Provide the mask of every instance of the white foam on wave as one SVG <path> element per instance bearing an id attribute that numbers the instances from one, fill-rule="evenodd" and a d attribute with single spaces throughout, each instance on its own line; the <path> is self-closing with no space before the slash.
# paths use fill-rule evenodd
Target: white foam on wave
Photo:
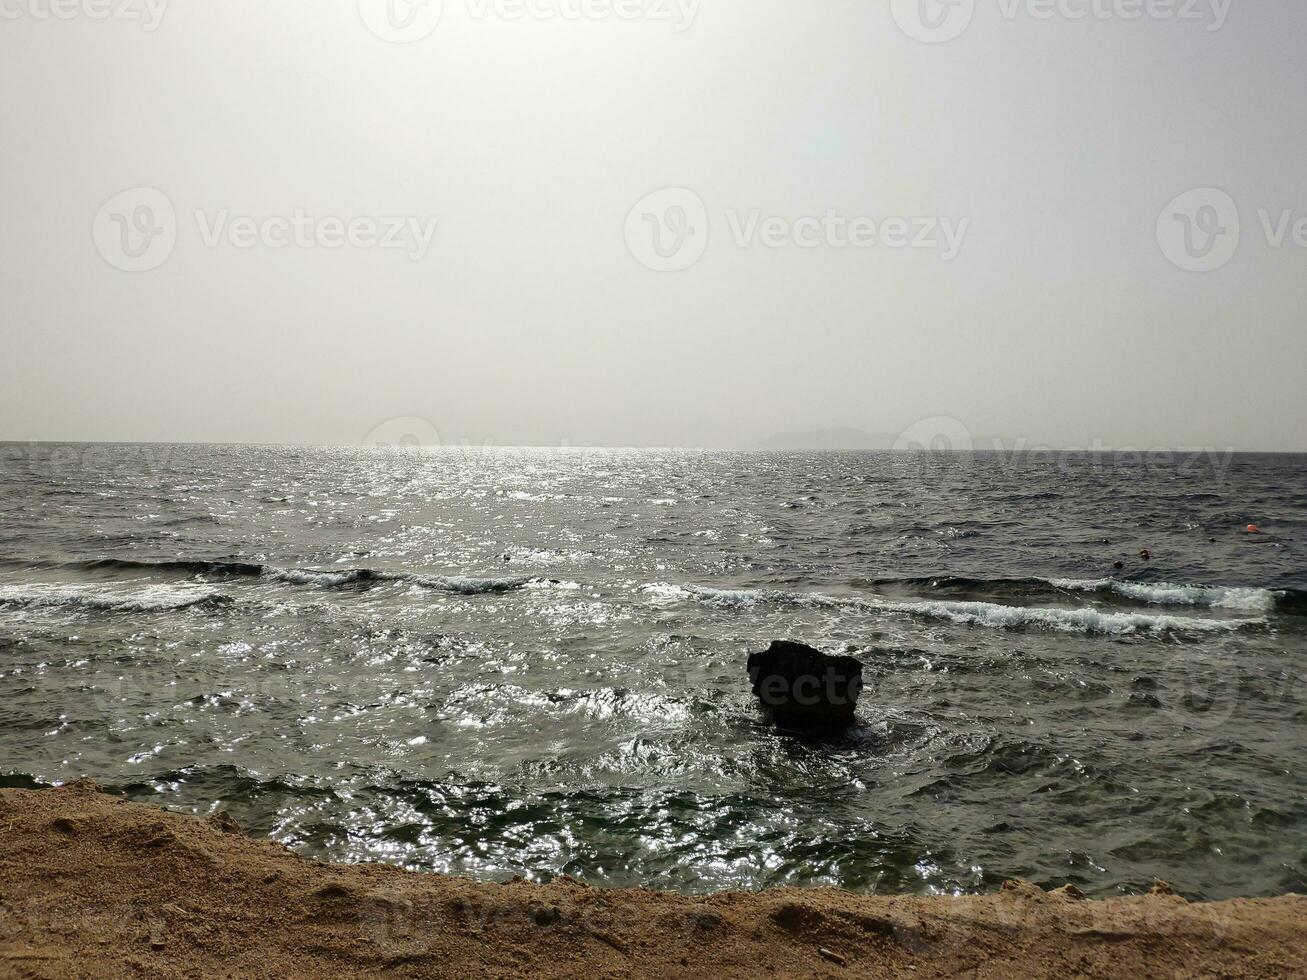
<path id="1" fill-rule="evenodd" d="M 423 576 L 419 575 L 408 575 L 403 579 L 424 588 L 466 595 L 473 595 L 512 591 L 524 587 L 533 580 L 527 577 Z"/>
<path id="2" fill-rule="evenodd" d="M 1218 620 L 1140 613 L 1106 612 L 1088 607 L 1077 609 L 1013 606 L 985 602 L 963 601 L 937 601 L 903 602 L 884 600 L 866 600 L 865 604 L 872 608 L 945 619 L 955 623 L 1008 629 L 1029 626 L 1038 626 L 1065 632 L 1123 634 L 1139 631 L 1159 632 L 1171 630 L 1180 630 L 1204 632 L 1234 630 L 1250 623 L 1260 623 L 1264 620 Z"/>
<path id="3" fill-rule="evenodd" d="M 119 612 L 148 612 L 178 610 L 204 603 L 229 602 L 229 597 L 215 591 L 184 585 L 147 585 L 129 592 L 105 590 L 90 586 L 43 584 L 0 585 L 0 605 L 23 607 L 74 607 Z"/>
<path id="4" fill-rule="evenodd" d="M 642 590 L 666 602 L 689 598 L 724 607 L 746 607 L 761 604 L 795 605 L 810 608 L 845 608 L 876 612 L 899 613 L 991 628 L 1012 629 L 1033 626 L 1067 632 L 1106 634 L 1126 634 L 1139 631 L 1156 632 L 1179 630 L 1202 632 L 1235 630 L 1248 625 L 1264 623 L 1264 619 L 1219 620 L 1144 613 L 1110 612 L 1087 607 L 1076 609 L 1016 606 L 974 601 L 926 600 L 892 600 L 879 597 L 835 597 L 817 593 L 791 592 L 780 590 L 733 590 L 653 583 Z"/>
<path id="5" fill-rule="evenodd" d="M 292 584 L 326 587 L 335 587 L 357 581 L 364 576 L 359 570 L 351 570 L 336 572 L 301 569 L 290 569 L 288 570 L 269 570 L 266 575 L 271 579 Z"/>
<path id="6" fill-rule="evenodd" d="M 690 595 L 716 605 L 737 607 L 742 606 L 752 606 L 759 603 L 774 602 L 781 598 L 782 593 L 765 590 L 749 590 L 745 589 L 735 590 L 693 586 L 686 589 Z"/>
<path id="7" fill-rule="evenodd" d="M 1088 592 L 1109 592 L 1146 603 L 1258 611 L 1267 611 L 1275 607 L 1277 595 L 1274 591 L 1260 588 L 1184 585 L 1165 583 L 1145 583 L 1108 579 L 1093 580 L 1053 579 L 1049 583 L 1060 589 Z"/>

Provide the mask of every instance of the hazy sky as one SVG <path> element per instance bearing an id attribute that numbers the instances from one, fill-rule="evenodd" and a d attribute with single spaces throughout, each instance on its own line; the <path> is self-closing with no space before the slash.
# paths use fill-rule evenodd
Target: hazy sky
<path id="1" fill-rule="evenodd" d="M 0 332 L 0 438 L 360 443 L 399 417 L 425 418 L 446 443 L 745 445 L 780 432 L 846 425 L 892 435 L 933 417 L 955 420 L 969 432 L 1037 443 L 1307 449 L 1307 5 L 1299 0 L 974 0 L 691 0 L 447 0 L 412 6 L 405 0 L 0 0 Z"/>

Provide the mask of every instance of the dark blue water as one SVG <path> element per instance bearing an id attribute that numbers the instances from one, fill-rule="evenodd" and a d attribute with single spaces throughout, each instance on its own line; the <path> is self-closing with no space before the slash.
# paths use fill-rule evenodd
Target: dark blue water
<path id="1" fill-rule="evenodd" d="M 247 828 L 324 859 L 382 861 L 490 878 L 568 874 L 599 884 L 643 884 L 689 890 L 820 883 L 884 893 L 983 890 L 1012 875 L 1102 893 L 1145 888 L 1160 876 L 1195 898 L 1307 891 L 1307 780 L 1300 768 L 1307 726 L 1301 668 L 1307 649 L 1307 458 L 1288 456 L 1136 457 L 1031 455 L 751 454 L 591 450 L 362 450 L 262 447 L 0 445 L 0 772 L 18 786 L 88 775 L 130 797 L 198 813 L 225 807 Z M 859 657 L 867 667 L 858 728 L 820 744 L 773 732 L 750 701 L 745 654 L 783 636 Z"/>

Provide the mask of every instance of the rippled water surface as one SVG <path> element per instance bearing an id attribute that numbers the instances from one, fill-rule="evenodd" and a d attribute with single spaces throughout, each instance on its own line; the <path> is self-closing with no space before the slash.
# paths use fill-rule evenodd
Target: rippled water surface
<path id="1" fill-rule="evenodd" d="M 324 859 L 376 860 L 483 877 L 572 875 L 595 883 L 699 889 L 828 883 L 877 893 L 985 890 L 1011 875 L 1098 892 L 1142 889 L 1161 876 L 1194 898 L 1307 891 L 1307 779 L 1303 777 L 1307 458 L 1281 456 L 1134 458 L 993 455 L 745 454 L 588 450 L 357 450 L 262 447 L 0 445 L 0 771 L 11 786 L 91 776 L 125 795 L 199 813 L 226 807 L 247 828 Z M 778 637 L 860 657 L 868 677 L 856 730 L 815 744 L 772 731 L 750 700 L 744 657 Z"/>

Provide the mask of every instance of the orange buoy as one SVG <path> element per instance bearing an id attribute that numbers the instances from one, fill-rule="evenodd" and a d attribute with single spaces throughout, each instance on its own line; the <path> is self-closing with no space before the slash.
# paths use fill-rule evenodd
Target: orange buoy
<path id="1" fill-rule="evenodd" d="M 1246 527 L 1246 533 L 1260 533 L 1260 529 L 1258 525 L 1254 524 L 1248 524 Z"/>

